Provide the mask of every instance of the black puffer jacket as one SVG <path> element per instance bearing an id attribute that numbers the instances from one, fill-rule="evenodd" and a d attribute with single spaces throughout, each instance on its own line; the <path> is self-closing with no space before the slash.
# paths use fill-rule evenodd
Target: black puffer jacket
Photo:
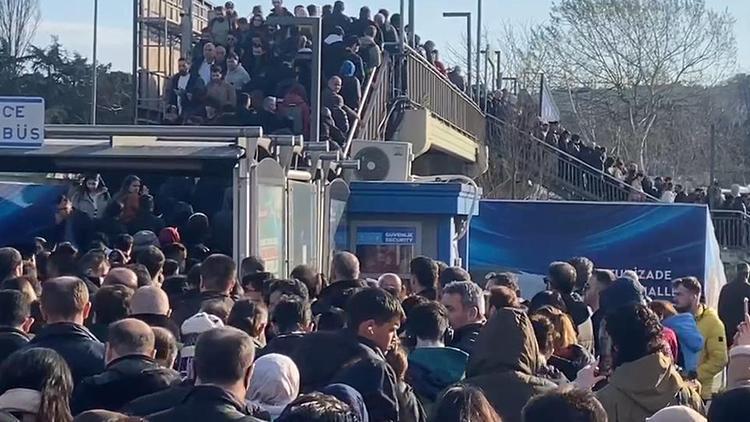
<path id="1" fill-rule="evenodd" d="M 49 325 L 41 329 L 38 334 L 24 347 L 28 348 L 39 347 L 52 349 L 59 353 L 69 365 L 76 385 L 85 378 L 101 373 L 104 369 L 105 364 L 104 357 L 104 345 L 84 326 L 72 323 L 64 322 Z"/>
<path id="2" fill-rule="evenodd" d="M 212 386 L 197 386 L 192 389 L 181 403 L 173 408 L 147 417 L 148 422 L 201 422 L 205 421 L 218 422 L 260 422 L 260 420 L 249 415 L 249 411 L 244 403 L 240 403 L 228 392 L 218 387 Z"/>
<path id="3" fill-rule="evenodd" d="M 8 356 L 28 343 L 30 339 L 28 335 L 19 329 L 7 326 L 0 326 L 0 363 L 2 363 Z"/>
<path id="4" fill-rule="evenodd" d="M 179 373 L 171 369 L 163 367 L 147 356 L 130 355 L 116 359 L 109 364 L 103 373 L 84 379 L 76 388 L 71 401 L 71 410 L 76 414 L 93 409 L 100 409 L 118 411 L 129 402 L 137 398 L 163 390 L 180 381 Z"/>

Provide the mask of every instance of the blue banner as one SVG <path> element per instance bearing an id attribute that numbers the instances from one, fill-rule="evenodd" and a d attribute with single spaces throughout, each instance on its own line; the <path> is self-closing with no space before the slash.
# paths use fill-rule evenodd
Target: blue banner
<path id="1" fill-rule="evenodd" d="M 0 245 L 12 245 L 29 244 L 33 242 L 33 238 L 53 225 L 56 206 L 56 200 L 59 195 L 66 193 L 68 187 L 60 185 L 41 185 L 24 183 L 0 182 Z"/>
<path id="2" fill-rule="evenodd" d="M 483 276 L 488 272 L 510 271 L 519 274 L 523 297 L 530 297 L 545 287 L 543 280 L 550 262 L 567 260 L 577 256 L 589 257 L 595 264 L 596 268 L 613 270 L 619 277 L 626 270 L 636 271 L 651 297 L 658 298 L 671 297 L 671 281 L 679 277 L 695 276 L 704 281 L 706 274 L 708 209 L 703 205 L 626 203 L 481 201 L 479 216 L 472 220 L 470 235 L 470 267 L 475 276 Z"/>

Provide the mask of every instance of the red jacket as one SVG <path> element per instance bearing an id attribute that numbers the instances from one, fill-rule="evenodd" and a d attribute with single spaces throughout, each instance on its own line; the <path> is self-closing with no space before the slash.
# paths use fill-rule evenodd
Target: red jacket
<path id="1" fill-rule="evenodd" d="M 679 345 L 676 333 L 672 329 L 667 327 L 663 327 L 662 336 L 664 340 L 668 345 L 670 349 L 670 353 L 672 358 L 675 363 L 679 361 L 678 359 L 679 355 Z"/>

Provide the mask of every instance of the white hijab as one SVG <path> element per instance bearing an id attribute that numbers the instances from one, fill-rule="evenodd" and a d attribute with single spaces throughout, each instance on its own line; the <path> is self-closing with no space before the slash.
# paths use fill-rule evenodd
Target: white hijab
<path id="1" fill-rule="evenodd" d="M 278 354 L 269 354 L 259 358 L 255 363 L 246 397 L 247 403 L 257 405 L 270 413 L 272 420 L 277 418 L 288 404 L 295 400 L 299 394 L 300 376 L 298 369 L 292 359 L 284 355 Z"/>

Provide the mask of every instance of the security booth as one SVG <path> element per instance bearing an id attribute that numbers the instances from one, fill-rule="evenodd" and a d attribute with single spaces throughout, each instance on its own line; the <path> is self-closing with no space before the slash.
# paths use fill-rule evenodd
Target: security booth
<path id="1" fill-rule="evenodd" d="M 32 208 L 47 207 L 50 214 L 55 212 L 54 203 L 35 203 L 28 193 L 35 187 L 56 182 L 61 174 L 99 173 L 106 179 L 117 180 L 129 174 L 136 174 L 144 180 L 161 180 L 167 177 L 189 178 L 193 183 L 210 179 L 217 186 L 227 186 L 213 197 L 231 199 L 231 250 L 222 251 L 233 256 L 238 262 L 248 255 L 258 255 L 265 260 L 269 271 L 285 277 L 294 265 L 309 264 L 317 267 L 322 262 L 322 213 L 310 213 L 317 209 L 323 194 L 310 171 L 293 169 L 293 158 L 307 154 L 300 136 L 263 136 L 261 128 L 235 127 L 139 126 L 101 126 L 47 125 L 45 129 L 44 144 L 33 148 L 10 145 L 0 150 L 0 227 L 6 226 L 13 216 L 22 216 Z M 25 193 L 16 194 L 14 189 L 6 189 L 10 184 L 19 185 Z M 2 239 L 2 243 L 10 243 L 11 239 Z"/>
<path id="2" fill-rule="evenodd" d="M 384 273 L 397 273 L 403 278 L 410 278 L 409 263 L 414 257 L 422 255 L 435 258 L 449 265 L 465 266 L 468 261 L 468 228 L 472 217 L 478 215 L 481 189 L 474 185 L 452 182 L 371 182 L 357 181 L 349 184 L 350 194 L 345 216 L 341 217 L 334 238 L 336 249 L 354 251 L 359 258 L 363 277 L 376 277 Z"/>

